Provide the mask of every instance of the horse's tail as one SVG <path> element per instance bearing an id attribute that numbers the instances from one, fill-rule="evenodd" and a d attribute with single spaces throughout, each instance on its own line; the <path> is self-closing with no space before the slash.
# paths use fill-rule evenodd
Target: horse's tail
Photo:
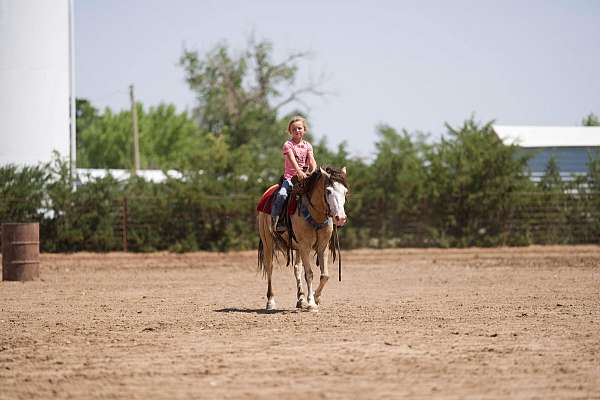
<path id="1" fill-rule="evenodd" d="M 288 266 L 291 258 L 293 264 L 293 256 L 288 248 L 288 243 L 280 233 L 271 231 L 270 224 L 271 220 L 269 215 L 264 213 L 260 213 L 257 217 L 259 235 L 257 269 L 265 278 L 267 265 L 265 265 L 266 262 L 271 263 L 281 254 L 285 256 Z"/>
<path id="2" fill-rule="evenodd" d="M 257 270 L 264 278 L 266 275 L 266 252 L 268 251 L 272 252 L 273 243 L 268 243 L 271 239 L 269 235 L 267 224 L 264 217 L 265 214 L 259 212 L 257 216 L 257 222 L 259 233 L 259 239 L 257 255 L 258 256 L 257 263 Z"/>
<path id="3" fill-rule="evenodd" d="M 263 277 L 265 275 L 266 271 L 265 272 L 264 257 L 264 247 L 262 239 L 259 238 L 258 251 L 257 270 L 262 273 Z"/>
<path id="4" fill-rule="evenodd" d="M 260 212 L 257 217 L 259 235 L 257 269 L 265 278 L 267 274 L 267 268 L 271 266 L 274 258 L 275 258 L 278 247 L 277 235 L 273 234 L 270 229 L 270 215 Z"/>

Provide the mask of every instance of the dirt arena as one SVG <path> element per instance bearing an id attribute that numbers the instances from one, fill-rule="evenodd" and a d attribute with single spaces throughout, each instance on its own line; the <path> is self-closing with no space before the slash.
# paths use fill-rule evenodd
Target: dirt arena
<path id="1" fill-rule="evenodd" d="M 302 398 L 374 399 L 378 398 L 513 399 L 600 399 L 600 246 L 507 248 L 508 249 L 343 251 L 343 282 L 338 282 L 336 264 L 318 312 L 296 311 L 293 269 L 278 268 L 274 280 L 278 311 L 264 313 L 266 282 L 256 271 L 256 252 L 172 254 L 103 254 L 41 255 L 41 281 L 25 283 L 0 282 L 0 399 L 98 398 L 103 399 L 279 399 Z"/>

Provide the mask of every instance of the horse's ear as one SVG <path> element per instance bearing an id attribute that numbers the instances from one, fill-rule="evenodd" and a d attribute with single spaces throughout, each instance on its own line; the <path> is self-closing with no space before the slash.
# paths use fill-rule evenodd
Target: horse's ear
<path id="1" fill-rule="evenodd" d="M 345 166 L 343 168 L 342 166 L 341 172 L 346 175 L 347 175 L 347 170 Z"/>

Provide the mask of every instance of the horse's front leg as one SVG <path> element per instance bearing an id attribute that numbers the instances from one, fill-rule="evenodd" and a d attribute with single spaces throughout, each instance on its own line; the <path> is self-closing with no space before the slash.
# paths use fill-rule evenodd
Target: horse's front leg
<path id="1" fill-rule="evenodd" d="M 306 299 L 306 296 L 303 290 L 302 280 L 302 276 L 304 271 L 303 265 L 298 251 L 295 251 L 294 272 L 297 288 L 297 301 L 296 308 L 300 308 L 304 309 L 308 307 L 308 303 Z"/>
<path id="2" fill-rule="evenodd" d="M 308 301 L 307 310 L 314 311 L 318 310 L 318 306 L 315 302 L 312 279 L 313 281 L 312 262 L 310 255 L 311 250 L 310 248 L 302 247 L 299 251 L 303 266 L 304 266 L 305 278 L 307 286 L 307 303 Z"/>
<path id="3" fill-rule="evenodd" d="M 321 297 L 322 291 L 325 285 L 329 279 L 328 258 L 328 251 L 326 250 L 327 246 L 326 244 L 324 249 L 319 248 L 317 252 L 317 256 L 320 268 L 320 282 L 315 294 L 315 300 L 317 305 L 319 305 L 321 301 Z"/>

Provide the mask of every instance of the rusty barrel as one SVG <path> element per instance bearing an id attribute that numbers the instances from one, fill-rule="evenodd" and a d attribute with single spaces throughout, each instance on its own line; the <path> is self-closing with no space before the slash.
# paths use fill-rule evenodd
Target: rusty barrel
<path id="1" fill-rule="evenodd" d="M 39 223 L 2 223 L 2 279 L 6 281 L 27 281 L 39 278 Z"/>

